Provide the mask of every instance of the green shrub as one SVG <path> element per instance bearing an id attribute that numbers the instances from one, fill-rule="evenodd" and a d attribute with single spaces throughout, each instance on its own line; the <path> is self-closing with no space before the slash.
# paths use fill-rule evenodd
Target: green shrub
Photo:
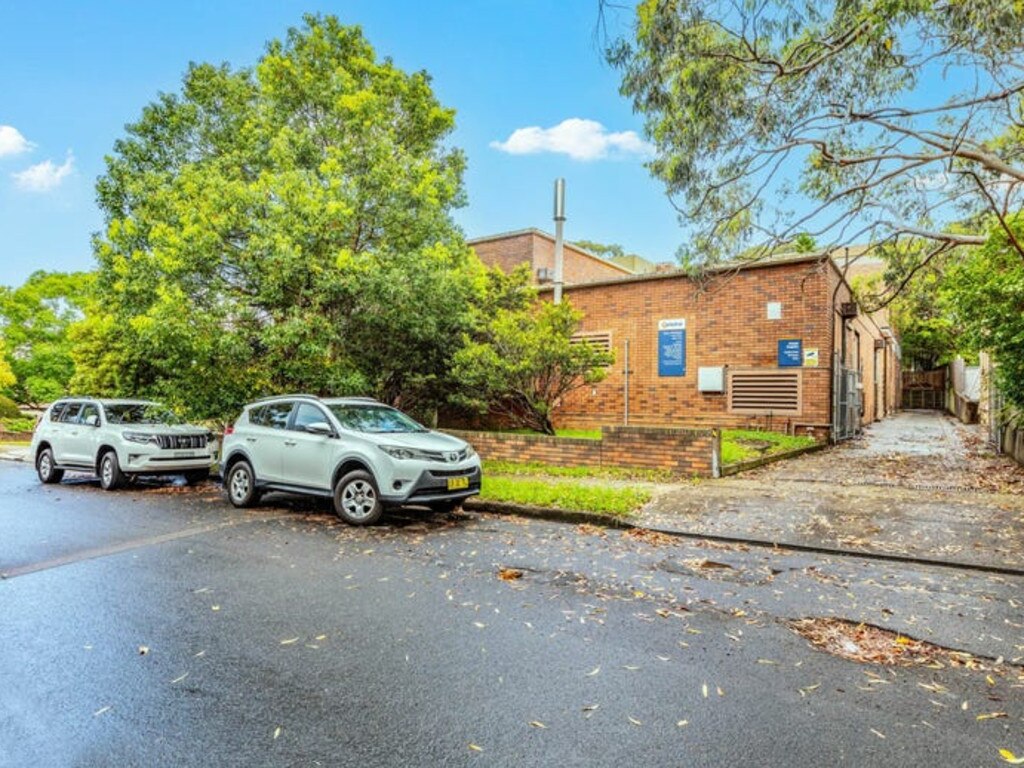
<path id="1" fill-rule="evenodd" d="M 17 418 L 21 416 L 20 410 L 15 402 L 7 396 L 0 395 L 0 418 Z"/>

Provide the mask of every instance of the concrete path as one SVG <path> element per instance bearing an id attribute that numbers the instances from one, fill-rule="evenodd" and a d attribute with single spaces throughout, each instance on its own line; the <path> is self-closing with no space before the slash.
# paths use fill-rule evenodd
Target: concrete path
<path id="1" fill-rule="evenodd" d="M 660 495 L 641 515 L 641 524 L 657 529 L 763 540 L 786 544 L 899 556 L 988 567 L 1024 569 L 1024 469 L 987 449 L 979 431 L 935 412 L 908 411 L 871 426 L 861 438 L 821 452 L 806 455 L 731 478 L 673 490 Z"/>

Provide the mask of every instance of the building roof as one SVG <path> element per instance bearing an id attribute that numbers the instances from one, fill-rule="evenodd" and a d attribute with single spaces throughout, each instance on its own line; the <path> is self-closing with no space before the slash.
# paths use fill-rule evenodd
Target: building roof
<path id="1" fill-rule="evenodd" d="M 716 274 L 753 269 L 766 268 L 791 264 L 817 262 L 822 263 L 829 262 L 839 272 L 838 267 L 821 253 L 802 253 L 800 254 L 784 254 L 767 259 L 755 260 L 745 262 L 739 261 L 726 262 L 706 269 L 704 274 Z M 627 275 L 622 277 L 582 283 L 566 284 L 566 289 L 585 288 L 659 280 L 692 277 L 685 269 L 679 268 L 668 271 Z M 539 292 L 553 290 L 553 286 L 546 285 L 538 288 Z"/>
<path id="2" fill-rule="evenodd" d="M 527 235 L 538 236 L 555 243 L 555 236 L 537 228 L 526 228 L 469 239 L 465 242 L 471 246 L 482 243 L 507 239 Z M 632 275 L 633 271 L 622 265 L 604 258 L 575 244 L 571 241 L 565 239 L 564 246 L 570 248 L 579 253 L 604 265 L 621 272 L 625 275 Z"/>

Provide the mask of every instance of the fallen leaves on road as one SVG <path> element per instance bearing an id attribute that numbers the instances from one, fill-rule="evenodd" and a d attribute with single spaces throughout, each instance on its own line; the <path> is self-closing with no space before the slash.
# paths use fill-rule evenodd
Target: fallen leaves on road
<path id="1" fill-rule="evenodd" d="M 1020 765 L 1024 764 L 1024 757 L 1018 757 L 1011 751 L 1007 749 L 1000 749 L 999 753 L 1002 759 L 1008 763 L 1014 765 Z"/>
<path id="2" fill-rule="evenodd" d="M 514 581 L 520 579 L 524 574 L 522 570 L 512 568 L 504 567 L 498 570 L 498 578 L 504 581 Z"/>
<path id="3" fill-rule="evenodd" d="M 633 539 L 655 546 L 664 546 L 674 543 L 674 537 L 664 533 L 644 528 L 630 528 L 622 536 Z"/>
<path id="4" fill-rule="evenodd" d="M 992 663 L 964 652 L 956 651 L 903 635 L 874 625 L 831 618 L 810 618 L 787 622 L 791 629 L 809 641 L 813 646 L 832 654 L 857 662 L 899 666 L 925 666 L 936 669 L 948 667 L 959 667 L 977 670 L 988 670 L 993 668 Z"/>
<path id="5" fill-rule="evenodd" d="M 537 720 L 529 721 L 529 726 L 540 729 L 545 729 L 548 727 L 543 723 Z"/>

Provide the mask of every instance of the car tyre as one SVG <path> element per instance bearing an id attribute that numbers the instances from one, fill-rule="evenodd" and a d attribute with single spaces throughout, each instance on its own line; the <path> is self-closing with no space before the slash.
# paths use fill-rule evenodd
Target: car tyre
<path id="1" fill-rule="evenodd" d="M 243 460 L 232 465 L 225 479 L 225 486 L 229 500 L 234 507 L 243 508 L 254 506 L 259 500 L 259 493 L 256 487 L 256 478 L 251 466 L 248 462 Z"/>
<path id="2" fill-rule="evenodd" d="M 112 450 L 108 450 L 102 455 L 99 465 L 99 475 L 101 487 L 105 490 L 110 491 L 117 490 L 126 484 L 126 477 L 120 468 L 116 452 Z"/>
<path id="3" fill-rule="evenodd" d="M 210 475 L 210 470 L 196 470 L 183 473 L 187 485 L 193 486 L 208 480 Z"/>
<path id="4" fill-rule="evenodd" d="M 337 516 L 351 525 L 371 525 L 379 521 L 383 514 L 384 510 L 376 483 L 372 475 L 364 470 L 355 470 L 341 477 L 334 489 L 334 509 Z"/>
<path id="5" fill-rule="evenodd" d="M 48 446 L 38 453 L 36 460 L 36 467 L 38 476 L 41 482 L 45 484 L 50 484 L 59 483 L 62 479 L 64 474 L 64 470 L 56 468 L 52 451 Z"/>

